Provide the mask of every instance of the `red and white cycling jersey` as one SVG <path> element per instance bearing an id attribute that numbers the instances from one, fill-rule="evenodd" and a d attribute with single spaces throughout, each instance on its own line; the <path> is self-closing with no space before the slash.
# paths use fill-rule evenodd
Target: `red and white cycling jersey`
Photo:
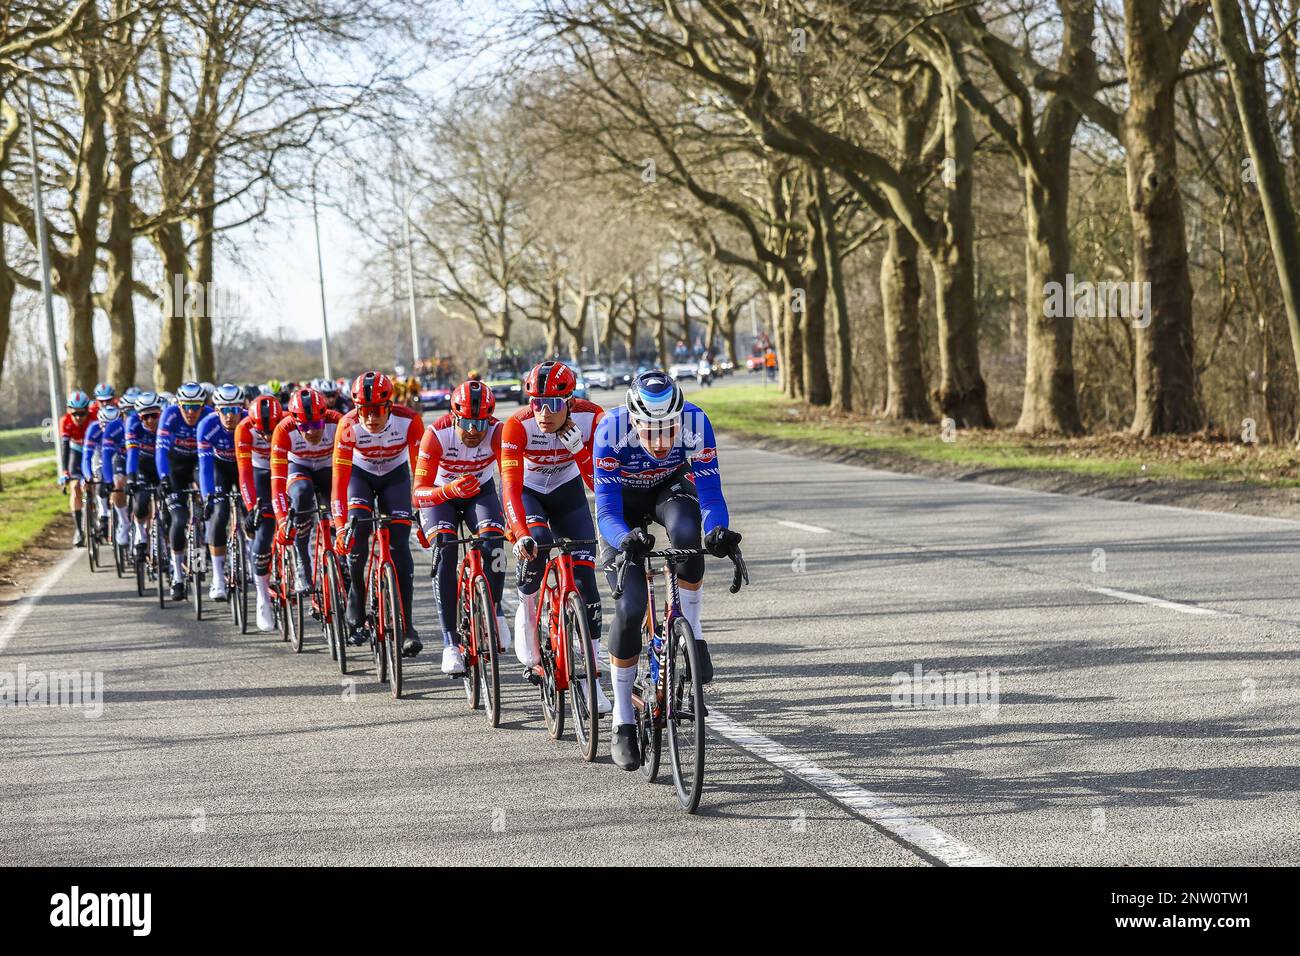
<path id="1" fill-rule="evenodd" d="M 394 404 L 391 409 L 385 428 L 376 433 L 371 433 L 360 420 L 356 409 L 342 417 L 338 425 L 334 445 L 334 461 L 336 470 L 341 463 L 350 469 L 355 467 L 374 475 L 384 475 L 398 468 L 405 462 L 413 465 L 423 429 L 421 417 L 409 408 Z"/>
<path id="2" fill-rule="evenodd" d="M 546 494 L 580 475 L 588 487 L 592 486 L 592 439 L 605 410 L 600 406 L 587 400 L 573 399 L 570 406 L 569 418 L 581 433 L 583 444 L 576 454 L 569 451 L 557 434 L 549 434 L 542 431 L 530 406 L 515 413 L 504 425 L 502 436 L 502 472 L 503 500 L 508 520 L 516 536 L 526 533 L 521 489 L 526 487 L 540 494 Z"/>
<path id="3" fill-rule="evenodd" d="M 319 439 L 316 443 L 309 442 L 296 420 L 288 416 L 278 425 L 272 437 L 272 467 L 281 462 L 292 463 L 315 470 L 329 467 L 334 452 L 335 436 L 342 416 L 336 411 L 326 410 L 323 417 L 323 426 Z"/>
<path id="4" fill-rule="evenodd" d="M 420 486 L 440 487 L 457 478 L 474 474 L 482 485 L 497 478 L 503 425 L 493 418 L 484 440 L 472 448 L 464 443 L 452 415 L 446 414 L 427 428 L 421 441 L 416 470 L 417 493 Z"/>
<path id="5" fill-rule="evenodd" d="M 269 470 L 271 455 L 271 438 L 254 429 L 251 417 L 244 417 L 237 426 L 234 433 L 236 461 L 241 492 L 246 507 L 252 511 L 257 505 L 257 495 L 254 469 Z"/>

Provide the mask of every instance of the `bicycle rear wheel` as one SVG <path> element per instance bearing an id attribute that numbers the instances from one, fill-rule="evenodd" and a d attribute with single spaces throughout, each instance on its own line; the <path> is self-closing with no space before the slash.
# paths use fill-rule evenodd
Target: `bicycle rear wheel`
<path id="1" fill-rule="evenodd" d="M 125 572 L 125 548 L 117 542 L 120 522 L 115 508 L 110 509 L 110 543 L 113 549 L 114 562 L 116 574 L 119 579 L 123 577 Z"/>
<path id="2" fill-rule="evenodd" d="M 170 553 L 168 540 L 164 534 L 163 526 L 160 516 L 155 515 L 151 530 L 151 552 L 156 574 L 156 581 L 157 593 L 160 609 L 166 609 L 168 585 L 167 579 L 170 571 Z"/>
<path id="3" fill-rule="evenodd" d="M 297 565 L 299 558 L 296 548 L 289 546 L 285 548 L 284 577 L 285 610 L 288 623 L 289 641 L 295 653 L 301 653 L 303 645 L 305 624 L 303 606 L 303 596 L 299 594 L 296 587 L 297 577 Z"/>
<path id="4" fill-rule="evenodd" d="M 596 666 L 594 651 L 590 637 L 585 606 L 576 592 L 569 592 L 565 598 L 563 617 L 569 679 L 568 688 L 573 711 L 575 736 L 585 761 L 590 762 L 595 759 L 599 740 L 599 714 L 597 709 Z"/>
<path id="5" fill-rule="evenodd" d="M 89 485 L 89 489 L 84 495 L 84 514 L 86 526 L 85 538 L 86 542 L 89 566 L 92 573 L 97 571 L 99 563 L 99 550 L 97 504 L 98 499 L 93 485 Z"/>
<path id="6" fill-rule="evenodd" d="M 402 660 L 401 645 L 406 632 L 405 619 L 397 583 L 395 570 L 391 564 L 383 569 L 380 600 L 381 612 L 384 618 L 383 633 L 389 672 L 390 693 L 394 700 L 402 697 Z"/>
<path id="7" fill-rule="evenodd" d="M 143 597 L 145 593 L 148 561 L 148 554 L 143 558 L 136 558 L 134 561 L 134 567 L 136 579 L 138 597 Z M 151 529 L 148 542 L 144 542 L 147 550 L 152 544 L 152 531 Z M 138 545 L 134 550 L 138 556 Z"/>
<path id="8" fill-rule="evenodd" d="M 501 713 L 499 659 L 499 638 L 495 610 L 486 578 L 481 575 L 474 580 L 472 615 L 471 619 L 477 655 L 477 676 L 482 682 L 485 713 L 491 727 L 499 726 Z"/>
<path id="9" fill-rule="evenodd" d="M 563 733 L 565 720 L 565 695 L 557 686 L 556 669 L 552 638 L 549 632 L 549 622 L 552 616 L 546 608 L 541 607 L 538 614 L 537 623 L 541 665 L 543 669 L 543 677 L 540 688 L 544 717 L 549 736 L 554 740 L 559 740 Z M 542 633 L 545 625 L 546 632 Z"/>
<path id="10" fill-rule="evenodd" d="M 704 702 L 694 634 L 684 617 L 677 617 L 673 620 L 667 643 L 667 727 L 674 782 L 680 804 L 687 813 L 694 813 L 698 806 L 704 778 L 705 736 Z"/>
<path id="11" fill-rule="evenodd" d="M 204 550 L 201 544 L 202 539 L 201 528 L 201 511 L 196 511 L 195 501 L 191 501 L 191 514 L 187 554 L 189 575 L 188 583 L 192 590 L 192 598 L 196 621 L 202 621 L 202 611 L 204 572 Z"/>

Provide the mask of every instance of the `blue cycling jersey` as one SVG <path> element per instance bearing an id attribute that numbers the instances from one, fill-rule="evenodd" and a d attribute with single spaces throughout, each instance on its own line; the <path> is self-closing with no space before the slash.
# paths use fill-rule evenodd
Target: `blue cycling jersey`
<path id="1" fill-rule="evenodd" d="M 139 464 L 141 455 L 153 460 L 156 450 L 156 434 L 145 427 L 138 414 L 132 413 L 128 418 L 126 429 L 126 475 L 131 476 L 139 475 Z"/>
<path id="2" fill-rule="evenodd" d="M 676 442 L 665 459 L 655 458 L 642 447 L 635 429 L 630 426 L 627 409 L 621 406 L 607 413 L 598 427 L 593 443 L 594 487 L 598 527 L 603 540 L 616 547 L 631 530 L 624 518 L 624 494 L 629 491 L 643 492 L 652 490 L 671 480 L 684 463 L 689 463 L 700 502 L 704 533 L 729 524 L 729 516 L 722 490 L 715 438 L 709 418 L 699 407 L 686 402 Z"/>
<path id="3" fill-rule="evenodd" d="M 192 426 L 185 421 L 178 405 L 169 405 L 163 413 L 159 423 L 155 448 L 155 457 L 157 472 L 161 479 L 170 476 L 169 454 L 196 458 L 198 452 L 197 430 L 204 417 L 213 411 L 210 406 L 205 406 L 196 424 Z"/>
<path id="4" fill-rule="evenodd" d="M 114 473 L 120 473 L 120 467 L 115 471 L 116 456 L 122 453 L 125 447 L 125 429 L 121 418 L 105 426 L 98 421 L 93 422 L 87 429 L 84 442 L 82 460 L 83 477 L 87 480 L 96 480 L 112 484 Z"/>
<path id="5" fill-rule="evenodd" d="M 205 497 L 216 493 L 215 461 L 220 460 L 233 465 L 236 461 L 235 452 L 235 434 L 233 430 L 227 430 L 216 411 L 204 416 L 197 428 L 200 491 Z M 239 419 L 246 417 L 248 411 L 241 409 Z"/>

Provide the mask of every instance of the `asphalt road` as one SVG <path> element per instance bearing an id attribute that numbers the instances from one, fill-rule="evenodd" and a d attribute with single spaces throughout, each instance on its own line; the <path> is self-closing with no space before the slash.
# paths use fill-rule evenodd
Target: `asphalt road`
<path id="1" fill-rule="evenodd" d="M 407 669 L 408 700 L 394 701 L 364 668 L 348 692 L 318 639 L 297 657 L 273 635 L 237 635 L 224 616 L 197 625 L 185 606 L 162 611 L 108 571 L 91 576 L 82 557 L 57 568 L 45 594 L 2 610 L 0 672 L 77 669 L 104 673 L 103 716 L 45 707 L 0 709 L 0 761 L 11 783 L 0 790 L 0 859 L 59 864 L 603 863 L 932 865 L 937 864 L 1295 864 L 1300 857 L 1296 794 L 1300 786 L 1300 659 L 1295 567 L 1300 567 L 1300 525 L 1289 521 L 1222 515 L 881 473 L 722 444 L 720 454 L 734 527 L 742 531 L 753 586 L 736 597 L 726 593 L 727 564 L 711 561 L 704 616 L 716 664 L 707 787 L 698 816 L 682 815 L 665 774 L 655 786 L 610 764 L 606 742 L 596 765 L 583 764 L 570 731 L 560 743 L 546 738 L 536 692 L 509 673 L 503 727 L 492 731 L 427 651 Z M 922 671 L 984 675 L 987 696 L 974 701 L 936 694 L 903 701 L 894 674 Z M 433 606 L 421 560 L 416 619 L 431 636 Z"/>

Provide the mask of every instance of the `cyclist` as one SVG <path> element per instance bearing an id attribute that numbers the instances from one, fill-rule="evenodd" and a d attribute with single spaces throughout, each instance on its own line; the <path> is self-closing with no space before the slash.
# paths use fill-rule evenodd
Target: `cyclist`
<path id="1" fill-rule="evenodd" d="M 298 554 L 296 589 L 303 595 L 312 590 L 311 535 L 318 503 L 327 506 L 330 499 L 334 442 L 341 415 L 328 408 L 325 397 L 313 388 L 300 388 L 291 395 L 289 413 L 275 428 L 271 442 L 271 494 L 279 538 L 282 542 L 294 541 Z"/>
<path id="2" fill-rule="evenodd" d="M 595 504 L 603 549 L 601 563 L 613 588 L 617 571 L 609 569 L 618 553 L 636 566 L 626 574 L 608 637 L 615 695 L 611 751 L 615 763 L 629 771 L 641 766 L 632 695 L 648 598 L 644 573 L 637 573 L 655 540 L 638 526 L 644 519 L 653 519 L 664 527 L 673 548 L 700 549 L 703 527 L 703 547 L 718 558 L 731 555 L 742 537 L 728 528 L 729 515 L 722 491 L 714 432 L 706 414 L 694 404 L 686 402 L 679 386 L 665 372 L 653 370 L 639 374 L 628 389 L 625 404 L 605 417 L 597 431 L 593 453 L 596 466 Z M 713 679 L 713 667 L 701 625 L 701 590 L 704 571 L 703 557 L 694 555 L 677 565 L 681 609 L 695 636 L 702 683 Z"/>
<path id="3" fill-rule="evenodd" d="M 58 482 L 61 489 L 71 486 L 69 501 L 75 524 L 73 543 L 74 548 L 84 546 L 85 542 L 82 521 L 83 500 L 82 495 L 82 463 L 85 435 L 91 421 L 90 410 L 91 399 L 85 392 L 78 389 L 71 392 L 67 398 L 66 411 L 60 420 L 59 431 L 60 436 L 59 453 L 60 474 Z"/>
<path id="4" fill-rule="evenodd" d="M 177 389 L 174 404 L 166 407 L 160 419 L 155 446 L 155 459 L 158 476 L 167 492 L 167 505 L 170 518 L 169 540 L 172 556 L 172 600 L 185 600 L 184 565 L 187 529 L 189 522 L 189 492 L 197 477 L 198 457 L 197 429 L 201 420 L 213 410 L 205 404 L 201 386 L 195 382 L 186 382 Z"/>
<path id="5" fill-rule="evenodd" d="M 311 386 L 322 395 L 325 401 L 325 407 L 342 415 L 351 410 L 351 404 L 342 393 L 338 385 L 334 380 L 322 377 L 313 381 Z"/>
<path id="6" fill-rule="evenodd" d="M 500 610 L 505 572 L 504 521 L 497 478 L 501 456 L 501 422 L 493 416 L 496 401 L 490 389 L 480 381 L 467 381 L 456 388 L 451 397 L 451 411 L 426 428 L 421 442 L 415 476 L 415 501 L 420 510 L 422 528 L 434 536 L 433 586 L 443 633 L 442 673 L 456 676 L 464 672 L 463 642 L 457 628 L 457 589 L 458 565 L 450 548 L 437 547 L 437 536 L 454 539 L 462 520 L 478 539 L 496 612 L 501 648 L 509 646 L 509 632 Z"/>
<path id="7" fill-rule="evenodd" d="M 284 415 L 283 407 L 275 396 L 259 396 L 253 400 L 247 414 L 236 426 L 234 436 L 239 485 L 246 510 L 243 529 L 252 542 L 254 577 L 257 594 L 257 625 L 260 631 L 270 631 L 275 627 L 274 614 L 271 602 L 269 581 L 275 520 L 270 481 L 271 436 Z"/>
<path id="8" fill-rule="evenodd" d="M 107 404 L 117 404 L 116 390 L 110 383 L 102 382 L 96 385 L 93 392 L 94 399 L 91 404 L 90 411 L 92 419 L 97 419 L 100 407 Z"/>
<path id="9" fill-rule="evenodd" d="M 121 410 L 115 403 L 107 401 L 99 407 L 96 419 L 86 430 L 82 460 L 82 472 L 84 480 L 98 482 L 97 493 L 100 500 L 99 537 L 107 538 L 109 526 L 108 513 L 110 506 L 117 511 L 119 522 L 115 543 L 122 546 L 129 543 L 130 524 L 125 495 L 125 476 L 114 467 L 125 444 L 124 423 Z"/>
<path id="10" fill-rule="evenodd" d="M 126 455 L 125 466 L 128 494 L 132 500 L 132 509 L 135 518 L 136 540 L 135 550 L 137 562 L 147 557 L 149 523 L 152 509 L 152 490 L 159 482 L 155 458 L 157 432 L 162 409 L 156 392 L 143 391 L 136 397 L 135 410 L 128 420 L 126 428 Z"/>
<path id="11" fill-rule="evenodd" d="M 557 536 L 578 540 L 594 539 L 595 531 L 584 488 L 592 485 L 591 439 L 605 411 L 597 404 L 571 397 L 576 386 L 575 372 L 561 362 L 543 362 L 528 372 L 523 385 L 530 404 L 513 415 L 504 424 L 502 440 L 503 499 L 517 563 L 519 605 L 515 626 L 515 650 L 530 682 L 539 679 L 533 669 L 541 657 L 536 626 L 538 592 L 551 544 Z M 601 632 L 601 608 L 594 567 L 594 551 L 588 547 L 573 551 L 574 576 L 586 607 L 591 637 L 598 651 Z M 609 711 L 602 690 L 598 695 L 602 714 Z"/>
<path id="12" fill-rule="evenodd" d="M 357 408 L 341 418 L 335 437 L 331 501 L 337 533 L 336 550 L 341 556 L 347 553 L 350 579 L 347 612 L 350 644 L 359 645 L 369 641 L 362 627 L 366 611 L 366 569 L 372 527 L 362 524 L 355 535 L 349 535 L 348 519 L 373 516 L 377 511 L 391 517 L 390 544 L 407 625 L 403 653 L 409 657 L 423 649 L 412 621 L 413 561 L 409 542 L 412 502 L 412 480 L 423 428 L 420 413 L 393 403 L 395 387 L 389 377 L 377 371 L 366 371 L 355 380 L 350 391 Z"/>
<path id="13" fill-rule="evenodd" d="M 227 599 L 225 567 L 230 516 L 229 492 L 240 485 L 235 450 L 235 430 L 247 413 L 242 388 L 226 382 L 213 391 L 214 413 L 207 416 L 200 422 L 198 434 L 199 484 L 204 503 L 205 532 L 213 567 L 209 596 L 214 601 Z"/>

